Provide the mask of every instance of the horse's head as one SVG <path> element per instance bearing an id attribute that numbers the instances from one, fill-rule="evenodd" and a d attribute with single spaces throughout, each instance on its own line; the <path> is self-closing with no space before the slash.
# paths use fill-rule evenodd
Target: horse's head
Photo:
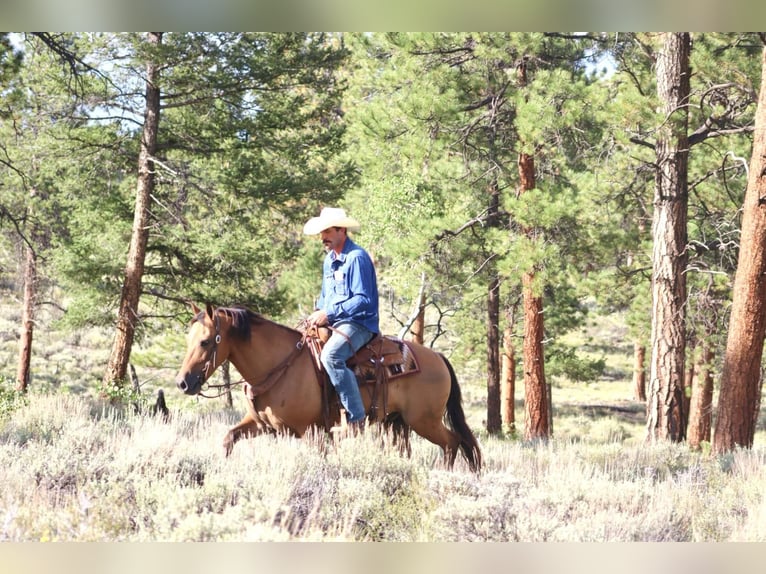
<path id="1" fill-rule="evenodd" d="M 179 389 L 190 396 L 200 393 L 203 384 L 215 370 L 222 363 L 228 358 L 229 350 L 222 328 L 222 317 L 208 304 L 204 312 L 192 304 L 194 316 L 190 330 L 187 336 L 187 352 L 176 379 L 176 383 Z"/>

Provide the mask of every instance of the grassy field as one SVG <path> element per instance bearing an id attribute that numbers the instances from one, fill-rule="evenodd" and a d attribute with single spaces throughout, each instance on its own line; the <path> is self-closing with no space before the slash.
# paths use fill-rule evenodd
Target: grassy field
<path id="1" fill-rule="evenodd" d="M 238 443 L 230 459 L 222 458 L 220 444 L 226 429 L 237 417 L 231 410 L 188 409 L 176 413 L 168 424 L 157 417 L 116 411 L 77 395 L 31 395 L 28 406 L 13 413 L 0 427 L 0 465 L 3 469 L 3 487 L 0 491 L 0 539 L 8 541 L 362 541 L 766 541 L 766 453 L 758 448 L 718 458 L 692 453 L 684 445 L 662 444 L 649 447 L 624 442 L 615 430 L 626 423 L 601 416 L 586 428 L 582 438 L 555 439 L 546 444 L 525 444 L 519 441 L 481 436 L 486 466 L 479 476 L 469 472 L 461 461 L 453 471 L 442 469 L 436 447 L 416 437 L 411 458 L 403 457 L 376 433 L 332 443 L 323 436 L 307 438 L 262 437 Z"/>
<path id="2" fill-rule="evenodd" d="M 766 454 L 761 430 L 754 449 L 718 457 L 690 452 L 684 444 L 644 444 L 644 406 L 631 400 L 630 377 L 631 350 L 618 317 L 605 317 L 572 337 L 584 353 L 607 360 L 605 376 L 589 383 L 553 382 L 554 438 L 546 443 L 526 443 L 512 436 L 494 437 L 483 432 L 485 396 L 480 368 L 468 365 L 460 369 L 468 420 L 482 444 L 485 466 L 480 476 L 470 473 L 460 458 L 454 471 L 443 469 L 438 448 L 414 436 L 412 458 L 404 457 L 373 429 L 362 437 L 335 442 L 321 435 L 307 438 L 263 437 L 238 443 L 231 458 L 222 458 L 221 439 L 244 410 L 238 395 L 232 410 L 222 401 L 184 397 L 171 382 L 184 350 L 184 328 L 137 346 L 133 358 L 147 399 L 162 387 L 173 415 L 170 421 L 105 405 L 94 394 L 110 344 L 106 332 L 70 335 L 39 329 L 31 390 L 25 406 L 0 410 L 0 466 L 4 483 L 0 493 L 0 541 L 371 541 L 463 542 L 474 541 L 766 541 Z M 0 375 L 15 373 L 16 328 L 12 301 L 0 308 Z M 517 425 L 523 429 L 523 406 L 517 394 Z"/>

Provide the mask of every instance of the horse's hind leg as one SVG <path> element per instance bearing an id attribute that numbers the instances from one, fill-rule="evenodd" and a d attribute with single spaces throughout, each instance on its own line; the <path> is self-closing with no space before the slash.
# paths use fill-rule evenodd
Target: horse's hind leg
<path id="1" fill-rule="evenodd" d="M 228 431 L 224 438 L 223 444 L 225 456 L 228 457 L 231 453 L 236 442 L 243 438 L 255 436 L 268 431 L 265 425 L 261 422 L 255 420 L 249 412 L 242 418 L 240 422 Z"/>
<path id="2" fill-rule="evenodd" d="M 441 418 L 431 418 L 411 423 L 411 428 L 419 435 L 442 448 L 443 452 L 445 465 L 448 469 L 452 469 L 457 455 L 460 441 L 458 436 L 444 425 Z"/>

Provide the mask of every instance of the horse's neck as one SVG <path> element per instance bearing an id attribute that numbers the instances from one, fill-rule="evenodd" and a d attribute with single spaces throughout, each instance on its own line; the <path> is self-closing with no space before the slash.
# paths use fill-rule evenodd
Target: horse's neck
<path id="1" fill-rule="evenodd" d="M 245 380 L 256 382 L 261 380 L 286 360 L 296 348 L 300 335 L 287 328 L 265 320 L 262 324 L 253 325 L 250 340 L 231 347 L 230 360 Z"/>

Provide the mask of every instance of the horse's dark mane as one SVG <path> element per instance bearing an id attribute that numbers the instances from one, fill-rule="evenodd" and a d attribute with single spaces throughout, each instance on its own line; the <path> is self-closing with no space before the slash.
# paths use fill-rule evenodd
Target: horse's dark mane
<path id="1" fill-rule="evenodd" d="M 222 314 L 230 319 L 231 325 L 229 331 L 229 335 L 240 340 L 248 341 L 251 337 L 253 324 L 271 323 L 289 331 L 298 332 L 287 326 L 277 323 L 266 318 L 260 314 L 243 307 L 217 307 L 214 312 Z M 206 314 L 206 311 L 201 311 L 195 320 L 202 322 Z"/>

